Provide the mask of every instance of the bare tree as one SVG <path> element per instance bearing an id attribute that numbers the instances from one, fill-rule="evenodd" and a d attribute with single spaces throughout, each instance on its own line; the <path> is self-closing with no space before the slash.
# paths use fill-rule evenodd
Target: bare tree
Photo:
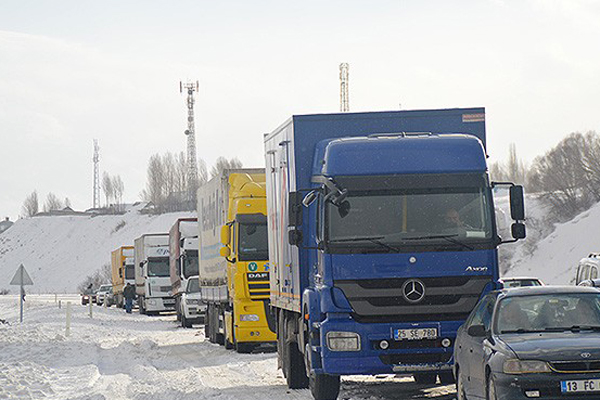
<path id="1" fill-rule="evenodd" d="M 67 197 L 65 197 L 64 204 L 65 209 L 67 207 L 71 208 L 71 203 L 69 198 Z"/>
<path id="2" fill-rule="evenodd" d="M 509 157 L 506 169 L 507 175 L 508 180 L 514 183 L 522 185 L 526 183 L 527 169 L 525 165 L 522 160 L 518 158 L 515 143 L 511 143 L 509 146 Z"/>
<path id="3" fill-rule="evenodd" d="M 39 212 L 39 206 L 38 195 L 35 189 L 32 193 L 27 196 L 23 203 L 22 208 L 22 212 L 25 217 L 31 217 L 35 215 Z"/>
<path id="4" fill-rule="evenodd" d="M 106 202 L 106 207 L 110 206 L 110 204 L 114 197 L 114 193 L 113 184 L 112 180 L 110 176 L 107 172 L 103 172 L 102 185 L 102 189 L 105 196 Z"/>
<path id="5" fill-rule="evenodd" d="M 64 208 L 64 206 L 61 200 L 54 194 L 50 192 L 47 196 L 45 203 L 43 208 L 44 212 L 49 212 L 53 210 L 59 210 Z"/>
<path id="6" fill-rule="evenodd" d="M 120 209 L 122 205 L 123 201 L 124 187 L 123 181 L 119 175 L 117 175 L 111 178 L 114 198 L 115 203 L 117 208 Z"/>
<path id="7" fill-rule="evenodd" d="M 225 157 L 219 157 L 211 169 L 211 178 L 212 178 L 220 174 L 224 170 L 233 169 L 237 169 L 242 168 L 242 162 L 236 157 L 235 157 L 228 161 Z"/>

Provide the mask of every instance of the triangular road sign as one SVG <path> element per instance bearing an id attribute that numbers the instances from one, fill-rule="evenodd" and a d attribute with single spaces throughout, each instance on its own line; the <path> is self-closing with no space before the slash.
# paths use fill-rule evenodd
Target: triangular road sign
<path id="1" fill-rule="evenodd" d="M 15 274 L 10 283 L 10 285 L 33 285 L 33 282 L 31 278 L 25 269 L 25 267 L 21 264 L 19 268 L 17 270 Z"/>

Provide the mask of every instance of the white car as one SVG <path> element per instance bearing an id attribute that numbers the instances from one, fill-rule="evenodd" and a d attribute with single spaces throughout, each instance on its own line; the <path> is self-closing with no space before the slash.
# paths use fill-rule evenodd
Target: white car
<path id="1" fill-rule="evenodd" d="M 101 285 L 99 289 L 97 291 L 97 296 L 96 301 L 97 305 L 103 305 L 106 300 L 106 306 L 109 307 L 112 305 L 113 294 L 113 290 L 112 285 L 107 284 L 105 285 Z"/>
<path id="2" fill-rule="evenodd" d="M 188 280 L 188 284 L 185 293 L 182 294 L 180 303 L 181 325 L 186 328 L 191 328 L 193 324 L 203 323 L 206 309 L 206 305 L 202 303 L 200 294 L 198 277 L 193 277 Z"/>

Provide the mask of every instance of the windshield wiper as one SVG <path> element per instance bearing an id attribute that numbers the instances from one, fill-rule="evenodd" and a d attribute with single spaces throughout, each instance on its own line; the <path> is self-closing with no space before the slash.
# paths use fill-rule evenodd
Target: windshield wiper
<path id="1" fill-rule="evenodd" d="M 570 331 L 575 332 L 583 330 L 587 330 L 600 331 L 600 326 L 590 325 L 574 325 L 570 327 L 549 327 L 544 329 L 544 331 L 549 332 L 561 332 Z"/>
<path id="2" fill-rule="evenodd" d="M 378 245 L 392 251 L 399 252 L 399 249 L 396 248 L 386 243 L 381 241 L 380 239 L 384 238 L 384 236 L 372 236 L 370 237 L 358 237 L 338 239 L 330 241 L 330 243 L 344 242 L 363 241 L 370 241 L 370 242 Z"/>
<path id="3" fill-rule="evenodd" d="M 518 328 L 520 329 L 510 330 L 503 330 L 502 329 L 501 334 L 506 334 L 517 333 L 521 334 L 526 333 L 535 333 L 544 332 L 541 330 L 537 330 Z"/>
<path id="4" fill-rule="evenodd" d="M 454 238 L 458 236 L 458 234 L 453 234 L 451 235 L 435 235 L 423 236 L 415 237 L 403 238 L 403 240 L 412 240 L 435 239 L 443 239 L 451 243 L 459 245 L 469 250 L 473 250 L 475 249 L 471 246 L 466 244 Z"/>

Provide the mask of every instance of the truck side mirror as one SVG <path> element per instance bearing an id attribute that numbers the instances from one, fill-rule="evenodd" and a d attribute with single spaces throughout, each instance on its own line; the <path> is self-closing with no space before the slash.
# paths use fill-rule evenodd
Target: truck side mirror
<path id="1" fill-rule="evenodd" d="M 288 226 L 297 227 L 302 225 L 302 200 L 301 193 L 297 192 L 289 192 L 289 208 L 288 206 L 289 217 Z"/>
<path id="2" fill-rule="evenodd" d="M 511 227 L 511 231 L 513 238 L 517 240 L 526 238 L 526 229 L 524 224 L 520 222 L 516 222 L 518 223 L 513 223 Z"/>
<path id="3" fill-rule="evenodd" d="M 303 239 L 303 235 L 301 231 L 297 229 L 293 229 L 288 232 L 288 240 L 290 245 L 298 246 L 302 243 Z"/>
<path id="4" fill-rule="evenodd" d="M 227 248 L 225 245 L 225 247 L 221 247 L 219 251 L 220 256 L 225 257 L 223 258 L 227 258 L 231 255 L 231 251 L 228 246 Z"/>
<path id="5" fill-rule="evenodd" d="M 221 242 L 224 246 L 228 246 L 230 242 L 231 238 L 230 231 L 230 226 L 228 225 L 223 225 L 221 228 Z"/>
<path id="6" fill-rule="evenodd" d="M 520 185 L 510 186 L 510 200 L 511 218 L 517 221 L 521 221 L 525 219 L 524 200 L 523 190 L 523 186 Z"/>

